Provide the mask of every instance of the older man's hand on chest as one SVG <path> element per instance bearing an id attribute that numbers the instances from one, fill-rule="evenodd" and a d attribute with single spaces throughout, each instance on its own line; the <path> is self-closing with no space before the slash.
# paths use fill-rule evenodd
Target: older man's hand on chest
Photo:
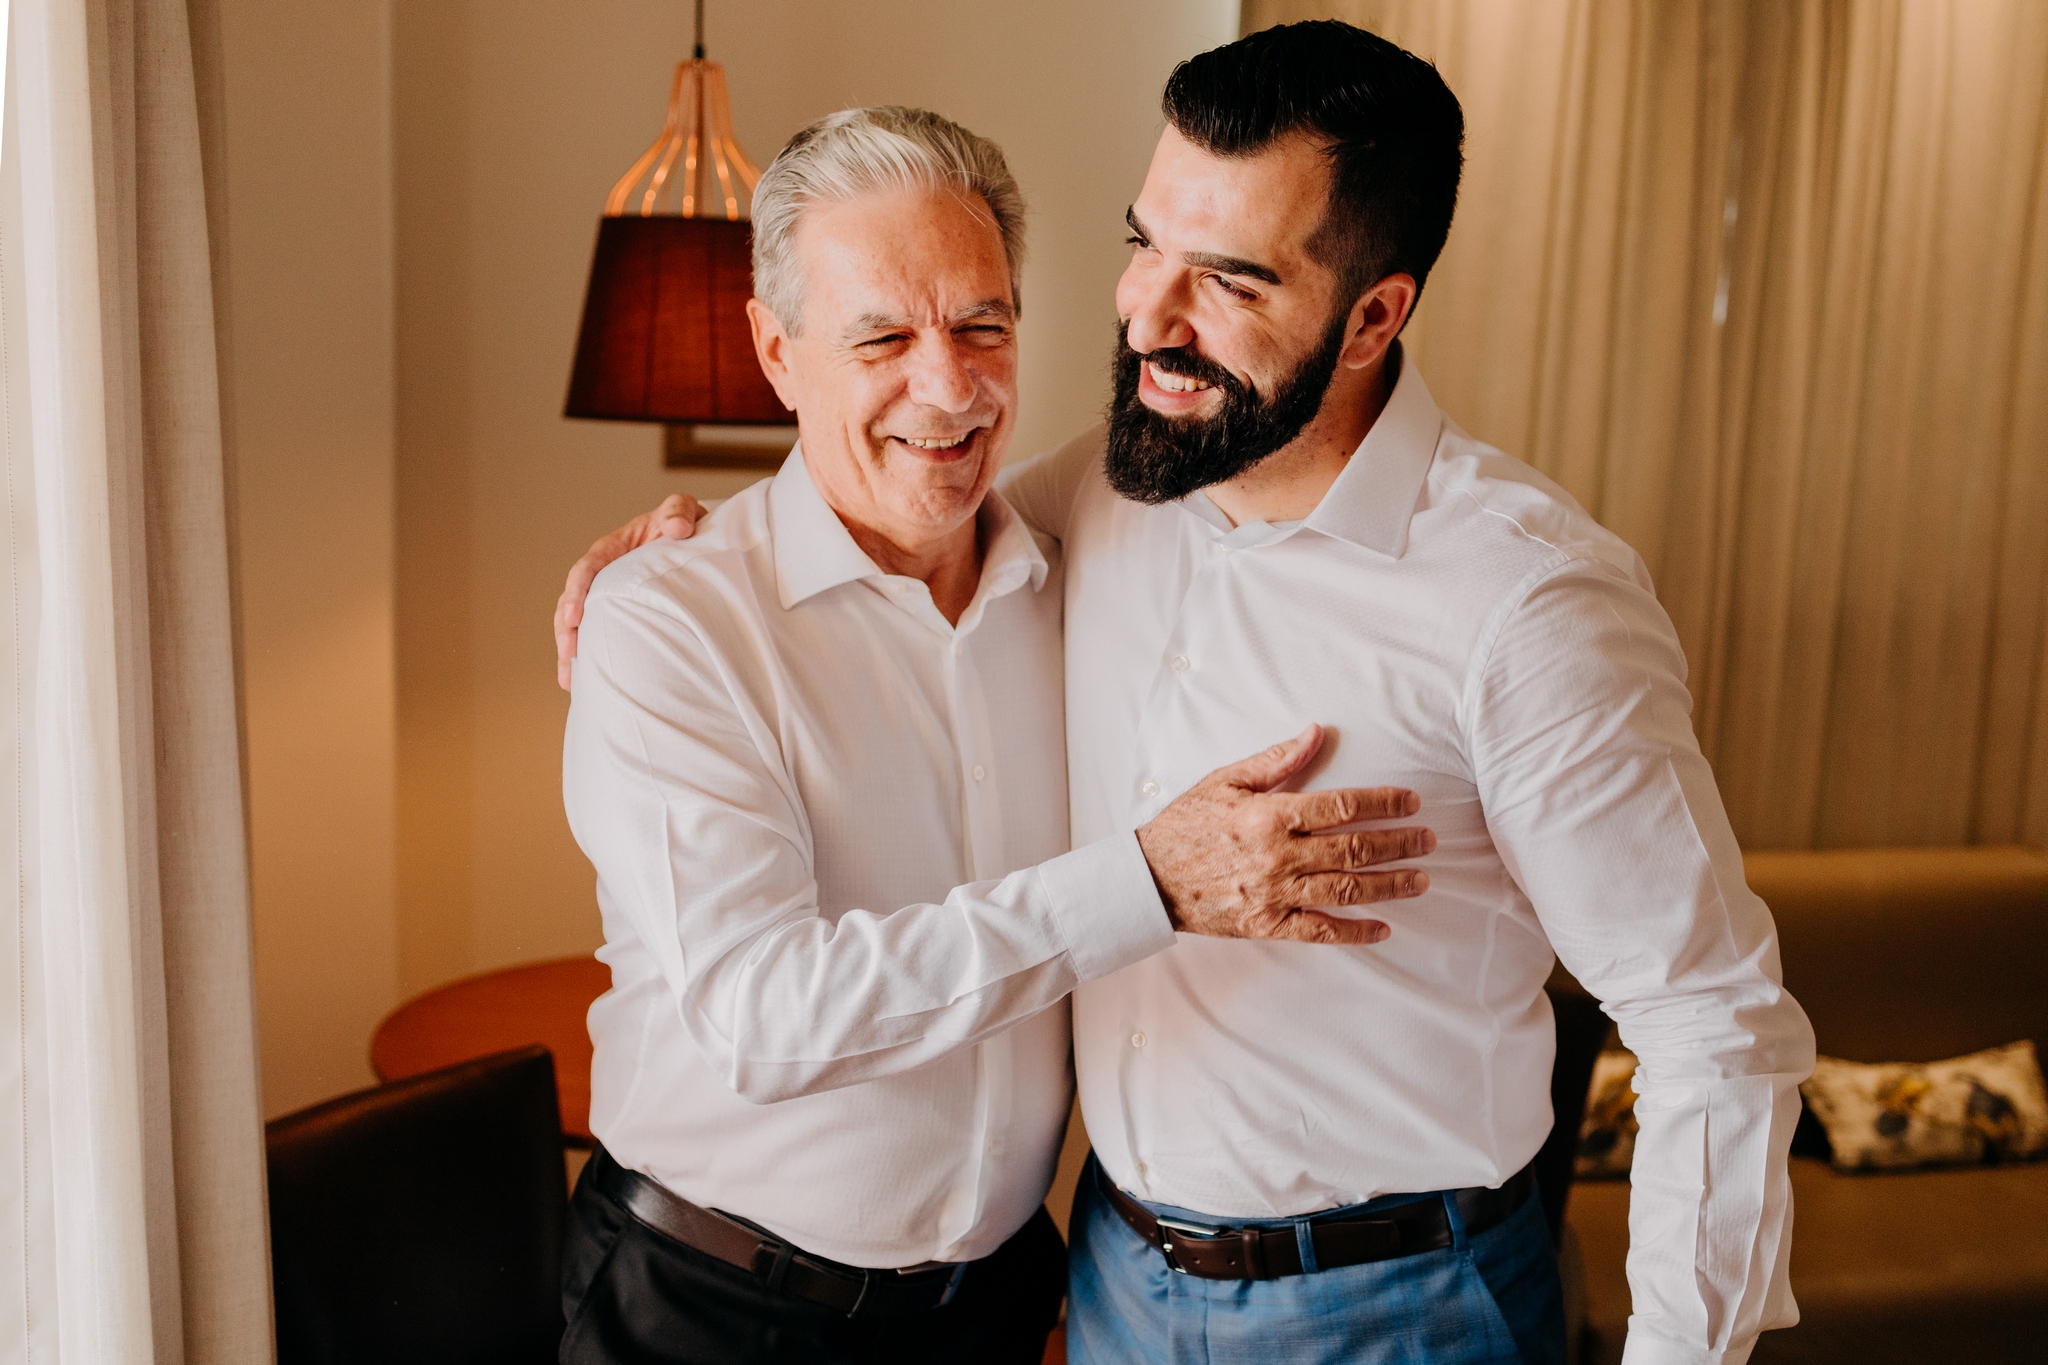
<path id="1" fill-rule="evenodd" d="M 1175 930 L 1211 936 L 1359 945 L 1381 942 L 1391 931 L 1383 921 L 1330 914 L 1325 907 L 1355 906 L 1418 896 L 1428 889 L 1428 874 L 1415 868 L 1376 870 L 1380 865 L 1425 856 L 1437 846 L 1434 832 L 1422 827 L 1329 832 L 1358 822 L 1407 817 L 1419 811 L 1419 796 L 1406 789 L 1387 787 L 1291 793 L 1272 791 L 1302 770 L 1321 746 L 1322 728 L 1311 724 L 1300 736 L 1207 775 L 1136 833 Z"/>

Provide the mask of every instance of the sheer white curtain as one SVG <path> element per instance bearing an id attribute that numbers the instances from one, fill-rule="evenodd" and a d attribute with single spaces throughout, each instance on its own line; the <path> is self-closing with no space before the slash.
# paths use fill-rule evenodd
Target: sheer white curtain
<path id="1" fill-rule="evenodd" d="M 4 164 L 0 164 L 0 313 L 4 313 L 6 532 L 10 565 L 0 675 L 6 711 L 0 805 L 7 812 L 0 983 L 7 1057 L 0 1061 L 0 1187 L 9 1203 L 0 1236 L 0 1359 L 39 1362 L 254 1362 L 271 1358 L 262 1140 L 251 1006 L 249 930 L 211 252 L 197 70 L 210 74 L 211 14 L 175 0 L 13 0 Z"/>
<path id="2" fill-rule="evenodd" d="M 1696 725 L 1747 847 L 2048 842 L 2048 136 L 2048 6 L 2037 0 L 1248 0 L 1244 26 L 1334 16 L 1368 27 L 1437 62 L 1468 113 L 1468 170 L 1456 225 L 1409 335 L 1435 393 L 1460 424 L 1547 471 L 1645 555 L 1691 660 Z"/>

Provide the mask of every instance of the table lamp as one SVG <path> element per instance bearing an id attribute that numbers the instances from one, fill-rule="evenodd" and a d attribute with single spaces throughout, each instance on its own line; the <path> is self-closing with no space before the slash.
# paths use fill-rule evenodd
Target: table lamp
<path id="1" fill-rule="evenodd" d="M 744 305 L 752 294 L 748 207 L 760 173 L 733 136 L 723 67 L 705 59 L 702 0 L 697 0 L 695 55 L 677 66 L 661 134 L 610 191 L 597 236 L 565 411 L 567 417 L 667 423 L 666 464 L 769 467 L 779 464 L 795 437 L 790 418 L 757 364 Z"/>

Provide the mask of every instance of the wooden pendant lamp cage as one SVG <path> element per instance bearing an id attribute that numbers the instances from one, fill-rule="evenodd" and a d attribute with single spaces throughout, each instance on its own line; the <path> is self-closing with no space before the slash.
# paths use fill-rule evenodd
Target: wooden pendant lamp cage
<path id="1" fill-rule="evenodd" d="M 752 292 L 748 209 L 760 172 L 733 136 L 723 67 L 704 58 L 702 0 L 698 0 L 696 51 L 676 69 L 662 132 L 610 191 L 596 241 L 565 412 L 570 417 L 691 424 L 786 426 L 792 420 L 759 370 L 744 309 Z"/>

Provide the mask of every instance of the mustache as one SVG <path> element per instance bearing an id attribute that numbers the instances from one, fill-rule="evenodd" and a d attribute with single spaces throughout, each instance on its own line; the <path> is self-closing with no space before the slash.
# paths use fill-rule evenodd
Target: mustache
<path id="1" fill-rule="evenodd" d="M 1140 353 L 1130 350 L 1127 341 L 1120 332 L 1119 350 L 1136 359 L 1129 363 L 1149 362 L 1160 371 L 1206 383 L 1223 390 L 1230 396 L 1256 401 L 1260 398 L 1255 388 L 1219 364 L 1188 347 L 1158 348 L 1150 352 Z"/>

